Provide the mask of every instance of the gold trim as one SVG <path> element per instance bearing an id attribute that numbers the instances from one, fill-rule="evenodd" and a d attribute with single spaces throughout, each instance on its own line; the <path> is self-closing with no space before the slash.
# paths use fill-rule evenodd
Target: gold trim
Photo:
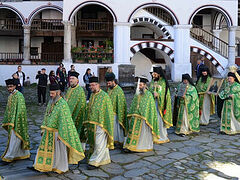
<path id="1" fill-rule="evenodd" d="M 153 143 L 157 144 L 161 144 L 170 142 L 170 140 L 168 138 L 167 140 L 161 141 L 156 141 Z"/>
<path id="2" fill-rule="evenodd" d="M 98 167 L 103 165 L 110 164 L 111 163 L 111 159 L 109 159 L 99 162 L 93 161 L 89 161 L 88 164 L 93 166 Z"/>
<path id="3" fill-rule="evenodd" d="M 133 149 L 131 145 L 127 145 L 123 147 L 131 151 L 138 152 L 146 152 L 153 151 L 153 149 L 143 149 L 139 150 L 139 149 L 134 148 Z"/>
<path id="4" fill-rule="evenodd" d="M 2 160 L 6 162 L 11 162 L 16 160 L 20 160 L 30 158 L 30 154 L 23 156 L 14 158 L 12 159 L 11 160 L 6 158 L 2 157 Z"/>

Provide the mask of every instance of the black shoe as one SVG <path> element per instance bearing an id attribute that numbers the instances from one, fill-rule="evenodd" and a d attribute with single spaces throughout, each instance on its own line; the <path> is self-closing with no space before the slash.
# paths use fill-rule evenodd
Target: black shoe
<path id="1" fill-rule="evenodd" d="M 99 168 L 97 167 L 92 165 L 88 165 L 87 168 L 89 170 L 93 170 Z"/>
<path id="2" fill-rule="evenodd" d="M 222 131 L 218 132 L 223 135 L 226 135 L 226 133 Z"/>
<path id="3" fill-rule="evenodd" d="M 128 149 L 123 149 L 123 152 L 126 153 L 130 153 L 133 152 Z"/>
<path id="4" fill-rule="evenodd" d="M 38 171 L 32 166 L 28 166 L 27 169 L 34 171 Z"/>
<path id="5" fill-rule="evenodd" d="M 8 165 L 12 162 L 1 161 L 0 164 L 4 166 L 7 165 Z"/>

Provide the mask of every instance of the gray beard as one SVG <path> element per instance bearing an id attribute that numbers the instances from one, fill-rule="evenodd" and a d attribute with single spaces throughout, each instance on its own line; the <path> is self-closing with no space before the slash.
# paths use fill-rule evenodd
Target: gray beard
<path id="1" fill-rule="evenodd" d="M 58 95 L 54 98 L 49 100 L 49 103 L 52 105 L 56 103 L 60 96 Z"/>
<path id="2" fill-rule="evenodd" d="M 144 93 L 144 89 L 139 89 L 140 94 L 143 95 Z"/>

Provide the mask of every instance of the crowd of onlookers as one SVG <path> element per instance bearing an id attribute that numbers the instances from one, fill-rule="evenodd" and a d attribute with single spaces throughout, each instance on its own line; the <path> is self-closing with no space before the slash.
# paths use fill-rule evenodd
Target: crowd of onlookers
<path id="1" fill-rule="evenodd" d="M 59 84 L 61 92 L 64 93 L 64 92 L 69 85 L 69 74 L 72 72 L 76 72 L 75 67 L 74 65 L 71 65 L 69 70 L 67 74 L 66 69 L 62 63 L 61 63 L 57 69 L 56 72 L 53 70 L 50 71 L 49 75 L 46 74 L 46 70 L 47 69 L 43 68 L 37 72 L 36 79 L 38 80 L 37 87 L 38 101 L 39 105 L 45 105 L 46 103 L 46 96 L 47 88 L 48 84 Z M 26 85 L 30 84 L 29 77 L 26 78 L 25 74 L 22 70 L 22 66 L 20 65 L 19 64 L 17 72 L 12 75 L 13 78 L 17 87 L 16 89 L 21 92 L 23 93 L 24 89 L 24 85 Z M 91 75 L 91 70 L 92 69 L 88 68 L 83 76 L 83 79 L 87 93 L 87 100 L 89 100 L 91 93 L 91 91 L 89 85 L 89 78 L 95 74 Z"/>

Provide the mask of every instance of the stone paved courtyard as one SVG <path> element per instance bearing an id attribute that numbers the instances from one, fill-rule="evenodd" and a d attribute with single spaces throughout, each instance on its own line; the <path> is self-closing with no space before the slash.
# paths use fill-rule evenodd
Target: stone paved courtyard
<path id="1" fill-rule="evenodd" d="M 211 180 L 220 179 L 240 179 L 240 135 L 230 136 L 219 134 L 219 129 L 220 119 L 212 115 L 209 126 L 201 126 L 201 132 L 199 133 L 184 137 L 180 137 L 174 134 L 174 128 L 168 129 L 170 143 L 158 145 L 154 145 L 154 151 L 145 153 L 135 153 L 125 154 L 119 149 L 111 150 L 111 155 L 112 163 L 108 165 L 102 166 L 97 170 L 87 170 L 87 165 L 84 159 L 77 165 L 70 165 L 70 169 L 67 173 L 60 175 L 56 173 L 45 173 L 35 172 L 25 168 L 33 164 L 38 145 L 41 139 L 40 132 L 40 127 L 43 117 L 45 111 L 45 107 L 37 107 L 36 87 L 25 88 L 24 95 L 26 98 L 31 146 L 31 159 L 17 161 L 5 166 L 0 163 L 0 176 L 4 179 L 24 180 L 29 179 L 35 179 L 33 180 L 44 179 L 54 180 L 61 179 L 89 179 L 93 180 L 102 179 L 112 179 L 116 180 L 131 179 L 185 179 L 207 179 Z M 0 123 L 2 121 L 8 94 L 5 88 L 0 87 Z M 0 126 L 0 154 L 4 152 L 7 141 L 7 132 Z M 133 95 L 128 93 L 126 96 L 128 100 L 128 105 L 130 104 Z"/>

